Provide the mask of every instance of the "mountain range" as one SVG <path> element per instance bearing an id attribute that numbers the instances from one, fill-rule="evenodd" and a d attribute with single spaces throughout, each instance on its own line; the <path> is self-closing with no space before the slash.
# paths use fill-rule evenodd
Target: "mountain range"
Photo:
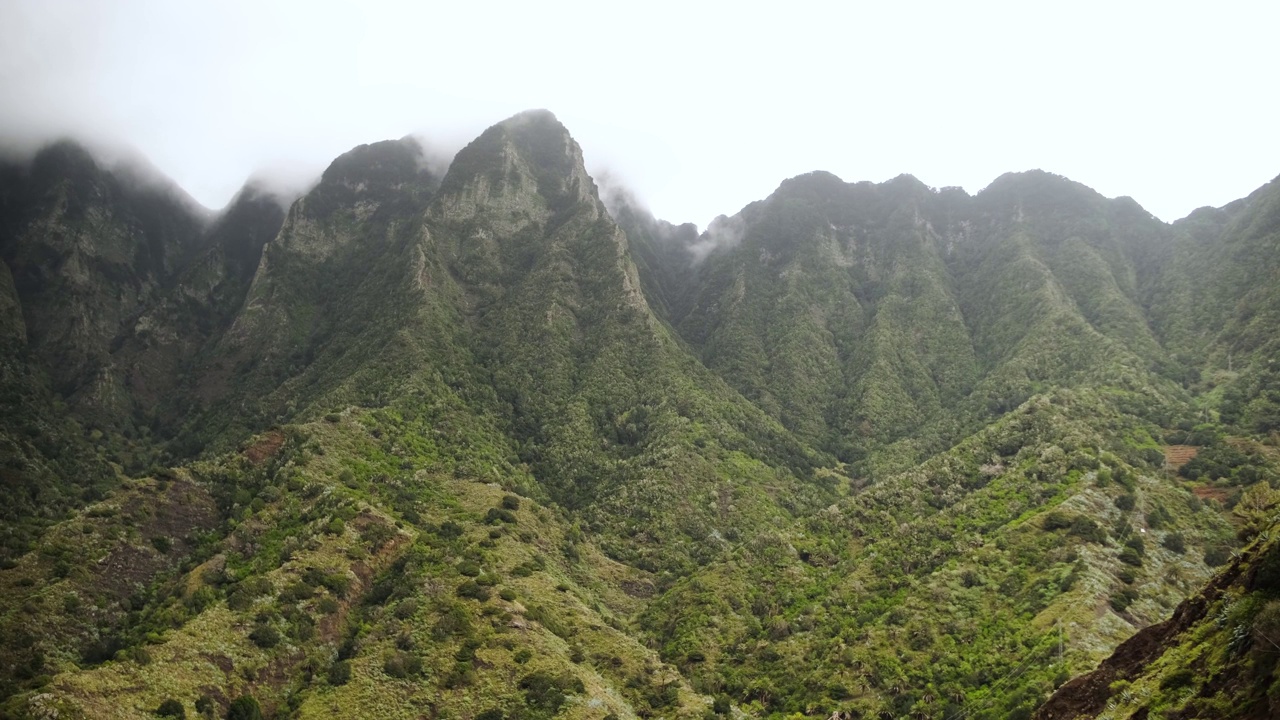
<path id="1" fill-rule="evenodd" d="M 1004 175 L 976 195 L 902 176 L 878 185 L 810 172 L 703 230 L 658 220 L 626 191 L 602 192 L 585 168 L 581 148 L 549 111 L 528 111 L 490 127 L 443 166 L 413 137 L 359 146 L 335 160 L 305 195 L 285 198 L 251 182 L 221 212 L 209 213 L 155 171 L 108 165 L 71 140 L 0 167 L 0 544 L 0 717 L 526 718 L 741 717 L 989 718 L 1270 717 L 1279 712 L 1280 576 L 1273 572 L 1280 463 L 1280 182 L 1168 225 L 1139 207 L 1042 170 Z"/>

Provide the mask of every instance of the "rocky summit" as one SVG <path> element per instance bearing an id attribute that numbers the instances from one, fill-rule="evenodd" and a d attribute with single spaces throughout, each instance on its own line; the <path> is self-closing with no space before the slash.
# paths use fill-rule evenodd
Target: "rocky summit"
<path id="1" fill-rule="evenodd" d="M 785 180 L 772 195 L 699 229 L 658 219 L 624 191 L 602 193 L 584 167 L 582 150 L 551 112 L 531 110 L 492 126 L 443 165 L 414 137 L 362 145 L 336 159 L 304 195 L 285 198 L 253 182 L 213 214 L 155 172 L 108 165 L 71 140 L 0 168 L 0 717 L 7 718 L 929 718 L 1264 718 L 1280 716 L 1280 182 L 1167 225 L 1127 198 L 1111 199 L 1048 171 L 1005 174 L 976 195 L 904 177 L 852 184 L 820 171 Z"/>

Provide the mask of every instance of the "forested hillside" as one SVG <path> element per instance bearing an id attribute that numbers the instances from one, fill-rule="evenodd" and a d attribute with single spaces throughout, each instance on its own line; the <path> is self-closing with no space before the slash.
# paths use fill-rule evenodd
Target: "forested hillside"
<path id="1" fill-rule="evenodd" d="M 360 146 L 336 159 L 307 193 L 284 199 L 252 184 L 212 215 L 154 173 L 108 166 L 70 141 L 0 169 L 0 479 L 8 500 L 0 514 L 0 717 L 524 718 L 745 717 L 1009 718 L 1095 716 L 1142 704 L 1148 717 L 1261 716 L 1274 671 L 1259 643 L 1271 615 L 1265 568 L 1280 481 L 1280 376 L 1274 362 L 1280 318 L 1280 184 L 1167 225 L 1127 198 L 1113 199 L 1041 170 L 1002 176 L 976 196 L 902 176 L 878 185 L 816 172 L 784 181 L 772 195 L 698 230 L 658 220 L 624 192 L 602 198 L 577 144 L 551 113 L 532 110 L 490 127 L 443 167 L 413 137 Z M 1097 664 L 1155 631 L 1164 660 L 1152 649 Z"/>

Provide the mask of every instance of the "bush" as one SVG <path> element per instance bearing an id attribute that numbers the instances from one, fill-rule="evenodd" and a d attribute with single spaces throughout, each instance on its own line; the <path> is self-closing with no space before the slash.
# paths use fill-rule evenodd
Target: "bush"
<path id="1" fill-rule="evenodd" d="M 417 613 L 419 606 L 417 600 L 410 598 L 402 601 L 397 605 L 393 613 L 396 618 L 401 619 L 407 619 L 413 616 Z"/>
<path id="2" fill-rule="evenodd" d="M 370 545 L 372 551 L 376 552 L 379 550 L 397 534 L 395 529 L 388 525 L 380 523 L 369 523 L 361 533 L 362 540 Z"/>
<path id="3" fill-rule="evenodd" d="M 501 503 L 501 507 L 511 511 L 515 511 L 519 509 L 521 502 L 520 498 L 515 495 L 508 494 L 503 497 Z"/>
<path id="4" fill-rule="evenodd" d="M 1069 530 L 1069 534 L 1079 537 L 1087 542 L 1091 542 L 1099 544 L 1105 542 L 1105 534 L 1101 527 L 1093 520 L 1082 515 L 1076 517 L 1072 522 Z"/>
<path id="5" fill-rule="evenodd" d="M 459 585 L 456 591 L 457 596 L 474 599 L 483 602 L 488 600 L 490 596 L 490 591 L 473 580 L 469 580 Z"/>
<path id="6" fill-rule="evenodd" d="M 403 651 L 395 651 L 388 655 L 384 662 L 384 671 L 387 675 L 400 679 L 404 679 L 419 674 L 422 669 L 422 660 L 416 656 Z"/>
<path id="7" fill-rule="evenodd" d="M 1131 493 L 1127 493 L 1119 496 L 1113 501 L 1116 507 L 1124 511 L 1132 511 L 1136 506 L 1136 496 Z"/>
<path id="8" fill-rule="evenodd" d="M 486 523 L 493 523 L 497 522 L 508 523 L 517 523 L 517 518 L 510 510 L 503 508 L 491 508 L 487 513 L 485 519 Z"/>
<path id="9" fill-rule="evenodd" d="M 1124 612 L 1137 598 L 1137 593 L 1131 588 L 1123 588 L 1110 597 L 1110 606 L 1117 612 Z"/>
<path id="10" fill-rule="evenodd" d="M 228 608 L 234 611 L 243 611 L 249 609 L 253 603 L 253 599 L 252 595 L 240 589 L 236 590 L 227 597 L 227 604 Z"/>
<path id="11" fill-rule="evenodd" d="M 181 702 L 170 697 L 161 703 L 155 712 L 155 714 L 161 717 L 172 718 L 186 718 L 185 709 Z"/>
<path id="12" fill-rule="evenodd" d="M 249 635 L 250 640 L 258 647 L 264 649 L 268 649 L 278 645 L 281 639 L 280 633 L 271 625 L 263 624 L 257 626 Z"/>
<path id="13" fill-rule="evenodd" d="M 401 650 L 408 651 L 415 649 L 416 645 L 411 633 L 404 631 L 399 634 L 396 639 L 396 647 Z"/>
<path id="14" fill-rule="evenodd" d="M 289 603 L 299 602 L 314 597 L 314 588 L 304 581 L 298 581 L 287 586 L 281 593 L 279 597 L 282 602 Z"/>
<path id="15" fill-rule="evenodd" d="M 216 601 L 217 595 L 213 588 L 206 586 L 202 586 L 194 592 L 184 601 L 184 605 L 194 614 L 198 614 L 211 605 Z"/>
<path id="16" fill-rule="evenodd" d="M 294 620 L 289 629 L 291 637 L 300 642 L 305 642 L 311 640 L 315 635 L 315 624 L 310 615 L 305 612 L 300 612 Z"/>
<path id="17" fill-rule="evenodd" d="M 331 686 L 339 686 L 347 684 L 350 680 L 351 676 L 351 669 L 350 662 L 346 660 L 338 660 L 331 665 L 328 675 L 328 681 Z"/>
<path id="18" fill-rule="evenodd" d="M 1153 530 L 1157 530 L 1173 523 L 1174 519 L 1167 509 L 1161 504 L 1157 504 L 1153 510 L 1145 514 L 1145 519 L 1149 528 Z"/>
<path id="19" fill-rule="evenodd" d="M 246 579 L 238 585 L 239 589 L 247 593 L 252 597 L 262 596 L 274 592 L 274 586 L 268 578 L 259 576 L 251 579 Z"/>
<path id="20" fill-rule="evenodd" d="M 527 675 L 520 679 L 518 687 L 524 691 L 526 702 L 532 708 L 543 710 L 553 715 L 557 712 L 566 700 L 565 693 L 583 690 L 581 681 L 567 676 L 558 678 L 547 673 L 539 671 Z"/>
<path id="21" fill-rule="evenodd" d="M 253 696 L 246 695 L 238 698 L 232 702 L 228 709 L 226 720 L 264 720 L 259 703 Z"/>
<path id="22" fill-rule="evenodd" d="M 1145 556 L 1145 543 L 1141 536 L 1134 536 L 1125 542 L 1125 547 L 1133 549 L 1136 552 L 1141 556 Z"/>
<path id="23" fill-rule="evenodd" d="M 344 571 L 327 572 L 309 566 L 304 572 L 302 578 L 305 582 L 313 586 L 322 586 L 335 596 L 340 598 L 345 596 L 351 585 L 351 578 Z"/>
<path id="24" fill-rule="evenodd" d="M 1127 547 L 1119 554 L 1119 560 L 1122 562 L 1135 567 L 1141 567 L 1143 564 L 1142 556 L 1132 547 Z"/>
<path id="25" fill-rule="evenodd" d="M 469 560 L 464 560 L 457 565 L 457 569 L 460 574 L 469 577 L 476 577 L 480 575 L 481 569 L 479 565 L 473 561 Z"/>
<path id="26" fill-rule="evenodd" d="M 445 677 L 444 684 L 445 688 L 453 689 L 467 686 L 473 684 L 478 678 L 477 674 L 472 666 L 469 662 L 455 662 L 452 671 Z"/>
<path id="27" fill-rule="evenodd" d="M 1193 684 L 1195 676 L 1193 672 L 1189 669 L 1184 668 L 1175 671 L 1167 675 L 1161 679 L 1160 684 L 1161 690 L 1171 690 L 1189 686 Z"/>
<path id="28" fill-rule="evenodd" d="M 1184 554 L 1186 549 L 1184 537 L 1179 533 L 1171 533 L 1163 539 L 1162 545 L 1165 549 L 1178 554 Z"/>
<path id="29" fill-rule="evenodd" d="M 1042 528 L 1046 531 L 1052 531 L 1069 528 L 1072 524 L 1072 520 L 1070 516 L 1063 512 L 1055 510 L 1046 514 L 1042 522 Z"/>
<path id="30" fill-rule="evenodd" d="M 1206 549 L 1204 556 L 1204 563 L 1210 567 L 1217 567 L 1225 564 L 1230 558 L 1230 552 L 1226 547 L 1216 546 Z"/>

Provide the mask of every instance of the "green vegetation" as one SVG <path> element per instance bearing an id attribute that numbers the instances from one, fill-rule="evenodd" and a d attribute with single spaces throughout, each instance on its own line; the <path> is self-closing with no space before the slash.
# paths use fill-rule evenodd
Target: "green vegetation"
<path id="1" fill-rule="evenodd" d="M 1272 529 L 1221 570 L 1204 590 L 1182 605 L 1171 622 L 1143 630 L 1136 654 L 1109 659 L 1081 685 L 1063 690 L 1051 700 L 1045 711 L 1090 716 L 1103 710 L 1121 716 L 1138 712 L 1153 718 L 1190 717 L 1261 717 L 1274 715 L 1279 708 L 1274 677 L 1277 659 L 1273 643 L 1280 628 L 1280 549 Z M 1131 594 L 1112 599 L 1112 604 L 1134 599 Z"/>
<path id="2" fill-rule="evenodd" d="M 1280 190 L 1269 186 L 1247 200 L 1167 226 L 1136 207 L 1043 172 L 1004 176 L 974 198 L 903 177 L 878 185 L 805 174 L 696 237 L 615 199 L 606 211 L 573 140 L 549 113 L 530 112 L 488 129 L 437 178 L 411 139 L 361 146 L 342 156 L 287 213 L 247 192 L 210 225 L 172 198 L 141 197 L 67 146 L 49 153 L 37 178 L 0 168 L 0 482 L 14 498 L 0 510 L 0 668 L 0 715 L 7 717 L 180 717 L 277 718 L 828 717 L 836 709 L 867 717 L 1027 718 L 1073 674 L 1089 670 L 1137 630 L 1161 621 L 1221 569 L 1170 654 L 1105 683 L 1118 708 L 1156 697 L 1148 717 L 1229 716 L 1233 699 L 1274 713 L 1266 639 L 1280 636 L 1273 529 L 1280 493 L 1276 436 L 1280 389 L 1272 364 L 1280 312 L 1273 276 Z M 86 272 L 73 283 L 51 257 L 74 257 Z"/>

